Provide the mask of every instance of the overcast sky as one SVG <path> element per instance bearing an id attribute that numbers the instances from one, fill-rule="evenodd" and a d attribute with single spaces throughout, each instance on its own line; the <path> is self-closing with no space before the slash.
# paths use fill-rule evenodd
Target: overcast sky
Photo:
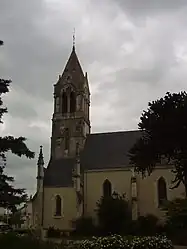
<path id="1" fill-rule="evenodd" d="M 0 78 L 12 79 L 11 91 L 4 99 L 9 111 L 4 120 L 4 124 L 0 126 L 1 134 L 10 134 L 16 136 L 24 136 L 28 138 L 28 144 L 32 150 L 36 152 L 35 160 L 22 159 L 12 156 L 8 156 L 7 171 L 15 177 L 17 186 L 25 187 L 31 193 L 35 192 L 36 162 L 40 144 L 44 145 L 45 163 L 48 164 L 51 130 L 51 120 L 53 109 L 53 85 L 57 80 L 59 74 L 61 74 L 72 49 L 72 34 L 75 26 L 76 32 L 76 50 L 84 71 L 88 71 L 91 93 L 91 118 L 92 132 L 102 132 L 137 129 L 139 118 L 143 110 L 147 108 L 148 102 L 163 96 L 167 91 L 178 92 L 182 90 L 187 90 L 187 34 L 186 30 L 187 24 L 187 0 L 182 0 L 39 0 L 0 0 L 0 39 L 4 41 L 4 46 L 0 48 Z"/>

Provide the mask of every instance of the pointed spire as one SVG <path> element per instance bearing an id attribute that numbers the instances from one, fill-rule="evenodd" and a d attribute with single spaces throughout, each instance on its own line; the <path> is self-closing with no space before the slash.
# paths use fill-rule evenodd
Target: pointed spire
<path id="1" fill-rule="evenodd" d="M 69 74 L 73 74 L 72 77 L 74 77 L 73 82 L 74 80 L 74 84 L 79 83 L 81 77 L 83 82 L 84 78 L 84 74 L 82 69 L 78 58 L 75 50 L 75 36 L 73 33 L 73 48 L 69 58 L 65 66 L 64 70 L 62 74 L 62 79 L 64 75 L 64 74 L 68 73 Z"/>
<path id="2" fill-rule="evenodd" d="M 38 159 L 38 161 L 37 165 L 39 166 L 43 166 L 44 164 L 43 150 L 43 148 L 44 147 L 40 146 L 40 151 Z"/>

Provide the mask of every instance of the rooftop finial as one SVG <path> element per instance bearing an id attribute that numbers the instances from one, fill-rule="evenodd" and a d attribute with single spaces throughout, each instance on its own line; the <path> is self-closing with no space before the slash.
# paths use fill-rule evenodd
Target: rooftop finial
<path id="1" fill-rule="evenodd" d="M 43 150 L 42 152 L 43 146 L 40 146 L 40 150 L 38 160 L 38 165 L 44 165 Z"/>
<path id="2" fill-rule="evenodd" d="M 74 27 L 73 34 L 73 51 L 75 48 L 75 29 Z"/>

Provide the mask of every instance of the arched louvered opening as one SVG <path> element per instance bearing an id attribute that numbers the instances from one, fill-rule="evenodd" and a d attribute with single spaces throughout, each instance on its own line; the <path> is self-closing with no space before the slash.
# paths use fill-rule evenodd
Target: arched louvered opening
<path id="1" fill-rule="evenodd" d="M 159 206 L 163 206 L 164 203 L 167 199 L 167 185 L 165 179 L 162 177 L 161 176 L 158 180 L 157 186 L 158 190 L 158 204 Z"/>
<path id="2" fill-rule="evenodd" d="M 75 92 L 72 91 L 70 94 L 70 112 L 72 113 L 76 111 L 76 97 Z"/>
<path id="3" fill-rule="evenodd" d="M 62 204 L 62 200 L 60 196 L 58 194 L 55 199 L 55 203 L 56 201 L 55 206 L 55 215 L 57 216 L 61 216 Z"/>
<path id="4" fill-rule="evenodd" d="M 104 197 L 108 197 L 112 195 L 112 187 L 111 182 L 107 179 L 106 179 L 103 184 L 103 195 Z"/>
<path id="5" fill-rule="evenodd" d="M 68 100 L 66 92 L 63 92 L 62 97 L 62 113 L 67 113 L 68 109 L 68 101 L 66 100 Z"/>

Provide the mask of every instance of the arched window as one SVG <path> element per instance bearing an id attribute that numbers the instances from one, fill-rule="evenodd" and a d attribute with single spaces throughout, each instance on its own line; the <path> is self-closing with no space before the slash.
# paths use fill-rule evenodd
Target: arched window
<path id="1" fill-rule="evenodd" d="M 55 216 L 61 216 L 62 202 L 61 197 L 58 195 L 57 195 L 55 200 L 56 204 L 55 202 L 56 205 L 55 210 Z"/>
<path id="2" fill-rule="evenodd" d="M 165 179 L 162 177 L 160 177 L 157 184 L 158 192 L 158 205 L 161 206 L 162 206 L 167 199 L 167 185 Z"/>
<path id="3" fill-rule="evenodd" d="M 112 187 L 111 182 L 107 179 L 106 179 L 103 184 L 103 195 L 104 197 L 108 197 L 112 195 Z"/>
<path id="4" fill-rule="evenodd" d="M 76 97 L 74 92 L 71 92 L 70 95 L 70 112 L 72 113 L 76 111 Z"/>
<path id="5" fill-rule="evenodd" d="M 68 95 L 64 92 L 63 91 L 62 98 L 62 113 L 67 113 L 68 109 L 67 96 Z"/>
<path id="6" fill-rule="evenodd" d="M 66 128 L 65 133 L 65 140 L 64 149 L 67 150 L 69 149 L 69 130 L 70 129 Z"/>

